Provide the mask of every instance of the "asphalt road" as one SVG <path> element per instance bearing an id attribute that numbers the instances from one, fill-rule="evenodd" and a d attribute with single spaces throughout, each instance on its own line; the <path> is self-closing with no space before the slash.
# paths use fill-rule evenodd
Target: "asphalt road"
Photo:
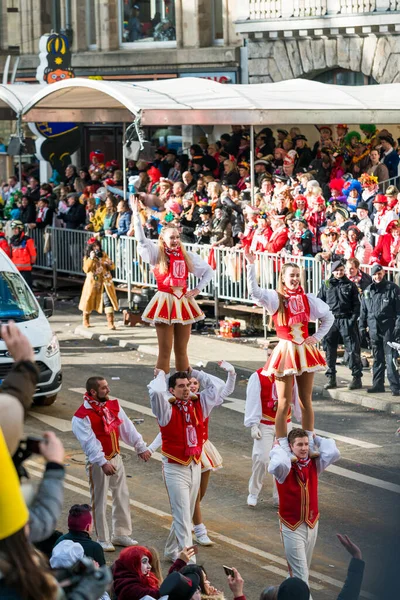
<path id="1" fill-rule="evenodd" d="M 311 585 L 314 600 L 336 599 L 345 577 L 349 556 L 334 537 L 337 532 L 346 533 L 361 547 L 366 564 L 362 598 L 374 596 L 387 600 L 398 597 L 382 591 L 388 572 L 397 560 L 398 547 L 400 483 L 399 458 L 400 438 L 393 436 L 398 424 L 395 418 L 354 406 L 316 398 L 314 403 L 317 429 L 339 436 L 337 443 L 341 453 L 341 460 L 320 478 L 320 519 L 319 535 L 313 559 Z M 225 592 L 227 598 L 231 597 L 222 568 L 223 564 L 235 566 L 245 579 L 245 593 L 249 599 L 257 599 L 263 587 L 280 583 L 286 574 L 285 564 L 276 511 L 271 502 L 271 481 L 267 480 L 258 506 L 251 510 L 246 504 L 248 480 L 250 475 L 252 442 L 249 430 L 243 427 L 243 414 L 246 380 L 239 377 L 233 399 L 213 412 L 210 425 L 210 437 L 224 458 L 224 468 L 211 476 L 209 489 L 203 505 L 204 521 L 216 546 L 199 549 L 199 560 L 206 568 L 211 582 Z M 75 502 L 90 502 L 82 452 L 70 429 L 71 417 L 82 401 L 82 389 L 88 376 L 102 374 L 107 378 L 113 395 L 128 402 L 124 407 L 129 417 L 146 419 L 138 428 L 147 442 L 151 442 L 159 430 L 150 410 L 146 386 L 152 377 L 154 358 L 129 351 L 78 338 L 73 333 L 73 326 L 59 315 L 52 318 L 53 326 L 60 339 L 63 362 L 64 384 L 56 403 L 52 407 L 33 408 L 26 422 L 26 432 L 39 434 L 45 430 L 55 430 L 63 441 L 66 449 L 66 480 L 65 509 L 58 525 L 59 530 L 65 531 L 68 508 Z M 170 520 L 169 503 L 161 475 L 161 464 L 157 456 L 144 465 L 129 448 L 122 448 L 129 485 L 135 538 L 142 544 L 156 547 L 162 556 Z M 40 457 L 34 457 L 27 465 L 36 482 L 43 469 Z M 110 564 L 117 554 L 106 554 Z M 164 573 L 169 565 L 164 562 Z"/>

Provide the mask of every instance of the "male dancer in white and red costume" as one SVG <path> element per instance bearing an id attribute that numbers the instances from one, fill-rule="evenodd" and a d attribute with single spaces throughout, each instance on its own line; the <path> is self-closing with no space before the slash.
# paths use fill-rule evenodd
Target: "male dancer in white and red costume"
<path id="1" fill-rule="evenodd" d="M 251 435 L 253 439 L 252 464 L 252 472 L 249 482 L 249 494 L 247 500 L 248 506 L 255 507 L 265 479 L 269 462 L 269 453 L 275 441 L 275 423 L 278 399 L 274 375 L 268 376 L 263 367 L 251 375 L 247 383 L 244 425 L 251 428 Z M 296 418 L 300 420 L 301 412 L 298 401 L 296 382 L 293 388 L 292 402 Z M 274 479 L 273 482 L 273 505 L 278 507 L 278 495 Z M 289 432 L 291 428 L 291 408 L 289 408 L 287 416 L 287 426 Z"/>
<path id="2" fill-rule="evenodd" d="M 116 399 L 109 399 L 110 390 L 104 377 L 92 377 L 87 380 L 84 401 L 72 418 L 72 430 L 79 442 L 86 456 L 87 465 L 92 501 L 93 521 L 98 541 L 105 551 L 115 551 L 114 545 L 129 546 L 138 543 L 131 538 L 132 528 L 128 490 L 123 462 L 120 454 L 119 439 L 134 447 L 139 457 L 145 461 L 149 460 L 151 454 L 142 438 Z M 109 487 L 112 492 L 112 535 L 110 539 L 106 517 L 107 495 Z"/>
<path id="3" fill-rule="evenodd" d="M 334 440 L 315 436 L 315 442 L 319 450 L 319 456 L 315 458 L 310 458 L 308 434 L 304 429 L 296 428 L 289 433 L 288 439 L 291 451 L 295 458 L 295 462 L 291 461 L 291 456 L 277 443 L 270 452 L 270 462 L 268 470 L 276 479 L 279 497 L 279 515 L 281 531 L 290 576 L 300 578 L 308 584 L 310 566 L 318 532 L 319 511 L 318 504 L 318 476 L 331 464 L 337 461 L 341 457 Z"/>
<path id="4" fill-rule="evenodd" d="M 160 371 L 148 386 L 152 411 L 157 418 L 160 428 L 162 443 L 163 465 L 163 474 L 169 497 L 173 521 L 169 536 L 165 548 L 165 557 L 173 561 L 177 558 L 177 551 L 192 545 L 192 518 L 200 486 L 201 470 L 201 458 L 205 436 L 204 423 L 214 407 L 223 403 L 222 391 L 225 387 L 225 382 L 218 378 L 192 369 L 189 375 L 185 372 L 177 372 L 169 378 L 168 387 L 164 371 Z M 189 377 L 194 376 L 199 382 L 203 391 L 196 395 L 191 394 Z"/>

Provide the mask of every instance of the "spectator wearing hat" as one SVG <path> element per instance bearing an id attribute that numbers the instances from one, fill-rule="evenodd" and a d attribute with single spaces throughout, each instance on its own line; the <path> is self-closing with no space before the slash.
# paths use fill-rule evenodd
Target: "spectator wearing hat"
<path id="1" fill-rule="evenodd" d="M 105 216 L 107 211 L 105 204 L 105 202 L 107 195 L 107 191 L 104 187 L 98 189 L 93 195 L 95 202 L 95 212 L 90 216 L 90 220 L 89 224 L 85 226 L 85 229 L 89 231 L 98 232 L 103 228 Z"/>
<path id="2" fill-rule="evenodd" d="M 22 222 L 18 220 L 11 222 L 11 229 L 13 234 L 10 239 L 11 259 L 15 266 L 21 274 L 21 275 L 29 286 L 32 287 L 32 266 L 35 264 L 37 255 L 35 244 L 33 239 L 32 239 L 24 233 L 24 226 Z"/>
<path id="3" fill-rule="evenodd" d="M 381 162 L 380 157 L 380 152 L 376 149 L 371 149 L 369 155 L 369 162 L 367 166 L 366 173 L 369 175 L 375 176 L 378 180 L 380 193 L 385 193 L 388 184 L 389 174 L 388 168 L 385 164 Z"/>
<path id="4" fill-rule="evenodd" d="M 101 566 L 105 564 L 104 551 L 100 544 L 92 539 L 90 535 L 93 529 L 93 519 L 90 505 L 86 504 L 75 504 L 70 508 L 68 516 L 68 532 L 57 539 L 55 546 L 64 541 L 67 540 L 80 544 L 82 547 L 85 555 L 92 558 Z"/>
<path id="5" fill-rule="evenodd" d="M 283 129 L 277 129 L 277 143 L 276 148 L 282 148 L 283 150 L 283 141 L 287 138 L 289 134 L 287 130 Z"/>
<path id="6" fill-rule="evenodd" d="M 272 232 L 269 222 L 268 214 L 264 211 L 260 211 L 257 216 L 257 226 L 254 233 L 250 246 L 250 252 L 265 252 L 267 248 L 268 242 L 271 236 Z"/>
<path id="7" fill-rule="evenodd" d="M 368 215 L 369 215 L 369 206 L 367 202 L 361 201 L 357 206 L 356 212 L 358 220 L 357 228 L 363 233 L 366 239 L 372 246 L 373 242 L 373 235 L 371 230 L 373 225 L 371 220 Z"/>
<path id="8" fill-rule="evenodd" d="M 318 252 L 322 249 L 321 238 L 322 230 L 326 223 L 326 207 L 324 198 L 322 196 L 318 196 L 315 200 L 312 208 L 307 211 L 304 217 L 308 224 L 312 239 L 313 251 L 314 254 Z"/>
<path id="9" fill-rule="evenodd" d="M 174 167 L 177 155 L 177 151 L 173 148 L 168 148 L 165 153 L 165 156 L 161 159 L 161 163 L 159 164 L 158 168 L 160 172 L 160 176 L 167 178 L 169 173 L 170 169 Z"/>
<path id="10" fill-rule="evenodd" d="M 364 235 L 356 225 L 352 225 L 347 230 L 347 239 L 344 245 L 344 257 L 346 260 L 352 258 L 357 258 L 361 264 L 369 264 L 370 258 L 373 248 Z"/>
<path id="11" fill-rule="evenodd" d="M 370 160 L 369 156 L 370 152 L 369 148 L 366 143 L 361 140 L 355 145 L 354 151 L 350 165 L 349 170 L 355 178 L 359 177 L 368 167 Z"/>
<path id="12" fill-rule="evenodd" d="M 379 137 L 379 141 L 380 139 L 382 149 L 381 162 L 387 167 L 389 174 L 389 179 L 393 179 L 398 177 L 398 173 L 400 158 L 397 152 L 394 148 L 395 142 L 391 136 L 384 135 Z"/>
<path id="13" fill-rule="evenodd" d="M 332 135 L 333 135 L 332 128 L 329 126 L 324 125 L 316 128 L 319 130 L 320 135 L 320 139 L 315 143 L 313 147 L 312 154 L 313 159 L 320 159 L 321 157 L 322 148 L 327 148 L 333 146 Z"/>
<path id="14" fill-rule="evenodd" d="M 313 248 L 312 246 L 313 236 L 312 232 L 308 228 L 308 223 L 303 217 L 295 217 L 293 221 L 294 230 L 289 234 L 288 240 L 285 246 L 285 249 L 289 255 L 296 256 L 313 256 Z"/>
<path id="15" fill-rule="evenodd" d="M 255 173 L 255 183 L 256 187 L 261 187 L 263 181 L 267 178 L 268 170 L 271 166 L 269 162 L 264 157 L 255 161 L 254 165 Z"/>
<path id="16" fill-rule="evenodd" d="M 400 220 L 394 219 L 388 223 L 384 234 L 379 236 L 377 244 L 371 254 L 369 262 L 373 264 L 377 263 L 383 266 L 388 266 L 394 259 L 394 255 L 397 247 L 400 224 Z"/>
<path id="17" fill-rule="evenodd" d="M 345 146 L 345 137 L 347 133 L 349 128 L 348 128 L 347 124 L 338 124 L 336 127 L 336 145 L 339 151 Z"/>
<path id="18" fill-rule="evenodd" d="M 326 355 L 326 360 L 328 368 L 326 372 L 329 382 L 325 385 L 325 389 L 332 389 L 337 387 L 336 374 L 336 365 L 338 344 L 342 340 L 349 357 L 349 365 L 352 375 L 352 380 L 347 389 L 352 390 L 362 388 L 362 370 L 360 340 L 358 328 L 358 319 L 360 312 L 360 301 L 357 287 L 345 274 L 345 268 L 342 260 L 337 260 L 332 263 L 331 272 L 331 277 L 322 284 L 317 297 L 327 303 L 335 318 L 334 322 L 330 330 L 324 337 L 323 344 Z"/>
<path id="19" fill-rule="evenodd" d="M 347 204 L 347 200 L 346 196 L 342 192 L 345 181 L 341 178 L 335 178 L 330 180 L 329 185 L 330 193 L 329 204 L 336 203 Z"/>
<path id="20" fill-rule="evenodd" d="M 368 205 L 368 210 L 371 215 L 373 211 L 373 202 L 376 196 L 379 192 L 378 178 L 374 175 L 371 175 L 367 173 L 363 173 L 359 179 L 362 188 L 361 199 L 364 203 L 365 201 Z"/>
<path id="21" fill-rule="evenodd" d="M 334 226 L 330 226 L 325 228 L 324 232 L 321 236 L 321 240 L 322 250 L 318 253 L 316 257 L 323 260 L 327 262 L 340 258 L 336 251 L 338 245 L 340 230 Z"/>
<path id="22" fill-rule="evenodd" d="M 37 214 L 35 223 L 27 224 L 30 229 L 38 228 L 36 229 L 43 229 L 48 226 L 52 226 L 53 222 L 54 213 L 53 209 L 49 207 L 50 201 L 50 196 L 44 196 L 39 199 L 37 206 Z"/>
<path id="23" fill-rule="evenodd" d="M 185 575 L 175 571 L 167 576 L 162 583 L 159 590 L 159 597 L 166 597 L 170 600 L 201 600 L 200 577 L 195 573 L 189 573 Z"/>
<path id="24" fill-rule="evenodd" d="M 374 233 L 376 234 L 376 238 L 381 235 L 385 234 L 387 226 L 389 223 L 397 218 L 397 216 L 394 211 L 388 209 L 387 205 L 388 203 L 387 196 L 379 194 L 374 198 L 373 204 L 376 212 L 373 217 L 373 221 Z"/>
<path id="25" fill-rule="evenodd" d="M 362 186 L 360 182 L 356 179 L 350 179 L 345 181 L 342 192 L 346 198 L 347 202 L 347 208 L 350 214 L 355 213 L 357 205 L 361 198 L 362 190 Z"/>
<path id="26" fill-rule="evenodd" d="M 297 159 L 297 154 L 295 150 L 290 150 L 286 155 L 283 161 L 283 173 L 289 178 L 293 176 L 294 169 L 295 163 Z"/>
<path id="27" fill-rule="evenodd" d="M 313 158 L 311 149 L 307 145 L 307 140 L 306 136 L 302 134 L 298 134 L 293 138 L 293 142 L 295 145 L 295 149 L 297 153 L 298 158 L 295 164 L 295 171 L 297 172 L 304 168 L 307 170 Z"/>
<path id="28" fill-rule="evenodd" d="M 373 367 L 373 386 L 366 391 L 370 393 L 380 393 L 385 391 L 384 385 L 386 368 L 392 396 L 400 396 L 400 380 L 396 365 L 397 353 L 389 346 L 388 342 L 400 342 L 400 288 L 394 283 L 387 280 L 385 276 L 385 271 L 381 265 L 375 264 L 371 271 L 373 281 L 366 289 L 361 299 L 360 330 L 361 335 L 368 329 L 371 341 L 374 362 Z"/>
<path id="29" fill-rule="evenodd" d="M 195 237 L 198 244 L 209 244 L 212 233 L 212 223 L 211 219 L 212 211 L 212 207 L 205 204 L 201 204 L 199 208 L 200 222 L 197 226 L 194 232 Z"/>

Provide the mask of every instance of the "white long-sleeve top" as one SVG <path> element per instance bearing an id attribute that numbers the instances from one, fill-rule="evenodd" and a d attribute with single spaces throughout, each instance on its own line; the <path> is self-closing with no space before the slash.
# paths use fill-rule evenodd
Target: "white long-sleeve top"
<path id="1" fill-rule="evenodd" d="M 228 371 L 228 374 L 226 382 L 220 393 L 221 400 L 220 405 L 223 401 L 223 400 L 233 393 L 235 387 L 236 377 L 236 372 L 232 371 Z M 148 447 L 148 448 L 152 453 L 156 452 L 162 443 L 162 437 L 160 431 L 158 434 Z M 222 381 L 215 377 L 215 380 Z M 194 371 L 192 371 L 192 374 L 195 378 L 195 375 L 193 375 Z M 172 409 L 168 412 L 172 413 Z M 168 420 L 165 424 L 167 424 L 171 416 Z M 207 376 L 211 378 L 214 376 Z M 170 409 L 170 403 L 168 402 Z M 149 388 L 150 390 L 150 383 Z M 200 397 L 201 399 L 201 392 Z M 203 414 L 204 416 L 204 409 Z M 203 403 L 202 406 L 203 409 Z"/>
<path id="2" fill-rule="evenodd" d="M 170 403 L 171 393 L 168 391 L 164 372 L 160 371 L 158 375 L 152 380 L 148 386 L 151 408 L 161 427 L 166 426 L 170 421 L 172 414 L 172 408 Z M 225 387 L 225 382 L 217 377 L 208 374 L 202 371 L 192 370 L 191 375 L 199 381 L 202 388 L 203 388 L 199 395 L 204 419 L 208 417 L 214 407 L 222 404 L 224 399 L 222 392 Z"/>
<path id="3" fill-rule="evenodd" d="M 96 437 L 93 431 L 89 417 L 79 418 L 74 416 L 72 419 L 72 430 L 75 436 L 78 440 L 90 464 L 95 464 L 102 466 L 107 463 L 100 441 Z M 120 440 L 135 448 L 136 452 L 140 454 L 146 451 L 147 447 L 141 435 L 127 416 L 124 410 L 120 407 L 118 417 L 123 421 L 119 428 Z M 90 404 L 84 400 L 84 408 L 91 409 Z"/>
<path id="4" fill-rule="evenodd" d="M 275 476 L 278 482 L 282 484 L 287 477 L 292 467 L 290 455 L 279 445 L 274 445 L 270 452 L 270 462 L 268 466 L 268 472 Z M 316 436 L 316 443 L 319 447 L 320 456 L 315 459 L 316 461 L 317 474 L 319 475 L 330 465 L 336 462 L 340 457 L 340 453 L 333 439 L 323 438 Z"/>
<path id="5" fill-rule="evenodd" d="M 138 251 L 143 261 L 148 263 L 154 267 L 157 263 L 159 250 L 156 242 L 146 238 L 138 212 L 133 214 L 135 238 L 138 240 Z M 212 268 L 198 254 L 188 251 L 187 251 L 192 263 L 191 273 L 199 279 L 195 287 L 201 291 L 210 282 L 214 275 Z"/>
<path id="6" fill-rule="evenodd" d="M 265 307 L 268 314 L 272 315 L 278 310 L 279 304 L 279 300 L 278 293 L 274 290 L 269 290 L 263 289 L 258 286 L 255 268 L 253 264 L 247 264 L 247 279 L 249 294 L 251 298 L 259 305 Z M 306 294 L 310 307 L 310 321 L 316 321 L 320 320 L 320 325 L 317 331 L 313 335 L 318 342 L 326 335 L 333 325 L 334 317 L 327 304 L 313 294 L 308 293 Z"/>
<path id="7" fill-rule="evenodd" d="M 257 372 L 255 372 L 249 378 L 246 391 L 246 396 L 244 422 L 245 427 L 251 427 L 255 425 L 259 425 L 262 419 L 261 387 L 260 379 Z M 294 377 L 294 384 L 292 392 L 292 403 L 296 408 L 299 408 L 297 383 Z M 302 415 L 296 409 L 295 414 L 296 418 Z"/>

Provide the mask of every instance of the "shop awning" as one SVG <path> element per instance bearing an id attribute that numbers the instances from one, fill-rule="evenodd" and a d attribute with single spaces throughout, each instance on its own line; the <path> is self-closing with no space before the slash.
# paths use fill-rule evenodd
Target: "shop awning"
<path id="1" fill-rule="evenodd" d="M 150 82 L 126 83 L 77 78 L 42 87 L 25 106 L 23 112 L 23 121 L 122 122 L 131 122 L 135 115 L 141 115 L 141 124 L 162 126 L 191 124 L 195 125 L 263 125 L 336 123 L 400 123 L 400 84 L 392 84 L 354 87 L 330 85 L 302 79 L 289 80 L 275 83 L 247 85 L 227 85 L 200 78 L 185 78 Z"/>
<path id="2" fill-rule="evenodd" d="M 41 85 L 26 85 L 20 84 L 8 85 L 0 84 L 0 120 L 14 120 L 18 114 L 20 114 L 25 106 L 39 90 L 45 87 Z"/>

